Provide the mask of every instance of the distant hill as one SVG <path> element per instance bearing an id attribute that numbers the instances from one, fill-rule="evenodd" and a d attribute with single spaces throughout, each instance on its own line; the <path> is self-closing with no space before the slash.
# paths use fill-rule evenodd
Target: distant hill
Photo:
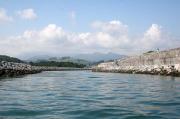
<path id="1" fill-rule="evenodd" d="M 123 58 L 127 56 L 123 55 L 121 55 L 113 53 L 94 53 L 90 54 L 80 54 L 73 56 L 57 57 L 51 57 L 47 55 L 43 55 L 35 56 L 31 58 L 30 58 L 26 61 L 31 62 L 49 61 L 62 62 L 70 62 L 80 64 L 86 65 L 87 66 L 101 62 L 117 59 Z"/>
<path id="2" fill-rule="evenodd" d="M 35 56 L 37 57 L 33 57 L 27 60 L 28 62 L 32 62 L 36 63 L 44 61 L 48 61 L 61 62 L 69 62 L 77 64 L 80 64 L 88 66 L 93 62 L 90 62 L 86 60 L 75 58 L 67 56 L 68 57 L 52 57 L 46 56 L 48 57 L 44 56 L 39 56 L 41 57 Z"/>
<path id="3" fill-rule="evenodd" d="M 117 59 L 123 58 L 127 56 L 124 55 L 121 55 L 113 53 L 109 52 L 111 53 L 99 53 L 85 54 L 80 54 L 73 57 L 75 58 L 84 59 L 85 60 L 93 62 L 106 61 Z"/>
<path id="4" fill-rule="evenodd" d="M 0 61 L 14 62 L 17 63 L 24 63 L 24 61 L 20 60 L 20 59 L 8 56 L 4 55 L 0 55 Z"/>
<path id="5" fill-rule="evenodd" d="M 49 60 L 47 59 L 52 58 L 48 55 L 36 55 L 38 56 L 34 56 L 30 58 L 26 59 L 26 61 L 30 61 L 34 62 L 44 60 Z"/>
<path id="6" fill-rule="evenodd" d="M 68 57 L 58 57 L 60 58 L 56 57 L 52 57 L 47 60 L 51 61 L 62 62 L 73 62 L 74 63 L 88 65 L 92 63 L 88 61 L 83 59 L 75 58 L 67 56 Z"/>
<path id="7" fill-rule="evenodd" d="M 82 68 L 86 66 L 86 65 L 74 63 L 72 62 L 63 62 L 49 61 L 41 61 L 37 62 L 30 62 L 31 65 L 36 66 L 43 66 L 56 67 L 71 67 Z"/>

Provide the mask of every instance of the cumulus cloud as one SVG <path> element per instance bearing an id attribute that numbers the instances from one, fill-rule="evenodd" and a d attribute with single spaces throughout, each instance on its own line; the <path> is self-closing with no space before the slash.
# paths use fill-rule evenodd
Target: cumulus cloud
<path id="1" fill-rule="evenodd" d="M 100 46 L 108 48 L 122 47 L 126 47 L 129 42 L 128 33 L 128 29 L 127 25 L 124 24 L 119 21 L 115 21 L 105 22 L 95 21 L 97 22 L 92 23 L 92 27 L 95 29 L 95 33 L 92 33 L 91 36 L 93 38 L 88 39 L 90 40 L 94 39 L 96 43 Z"/>
<path id="2" fill-rule="evenodd" d="M 12 17 L 7 15 L 6 10 L 4 8 L 0 8 L 0 23 L 8 22 L 13 21 L 13 18 Z"/>
<path id="3" fill-rule="evenodd" d="M 123 22 L 117 21 L 113 20 L 115 21 L 105 22 L 97 21 L 92 23 L 92 27 L 95 29 L 105 32 L 112 33 L 113 34 L 117 33 L 118 35 L 127 34 L 128 30 L 128 26 L 127 25 L 122 23 Z"/>
<path id="4" fill-rule="evenodd" d="M 158 48 L 162 49 L 167 48 L 178 47 L 180 43 L 177 42 L 177 40 L 169 35 L 168 34 L 162 27 L 163 26 L 159 26 L 158 24 L 152 24 L 148 30 L 144 33 L 142 38 L 140 39 L 142 40 L 137 40 L 136 43 L 136 46 L 138 46 L 137 44 L 140 44 L 138 43 L 142 44 L 141 49 L 160 49 Z"/>
<path id="5" fill-rule="evenodd" d="M 152 24 L 152 25 L 144 34 L 144 38 L 143 36 L 142 42 L 143 46 L 147 48 L 151 48 L 155 45 L 157 44 L 155 43 L 161 42 L 162 38 L 163 33 L 162 35 L 162 33 L 161 26 L 159 26 L 156 24 Z"/>
<path id="6" fill-rule="evenodd" d="M 34 9 L 30 8 L 29 9 L 25 9 L 21 11 L 18 11 L 17 13 L 22 19 L 33 20 L 37 18 L 37 14 L 35 13 Z"/>
<path id="7" fill-rule="evenodd" d="M 135 49 L 141 49 L 141 51 L 150 50 L 156 48 L 168 48 L 175 47 L 180 45 L 179 41 L 178 41 L 171 37 L 167 35 L 164 31 L 162 27 L 156 24 L 152 24 L 142 35 L 141 37 L 130 37 L 128 30 L 128 26 L 119 21 L 102 22 L 99 21 L 92 23 L 93 32 L 84 32 L 80 33 L 70 32 L 65 31 L 62 27 L 58 26 L 55 24 L 50 24 L 40 30 L 26 30 L 22 35 L 9 37 L 4 40 L 0 41 L 0 51 L 4 52 L 11 55 L 19 55 L 23 53 L 32 52 L 44 52 L 52 54 L 52 53 L 57 54 L 62 54 L 92 52 L 96 51 L 105 52 L 109 51 L 113 52 L 130 54 L 139 52 Z"/>
<path id="8" fill-rule="evenodd" d="M 44 52 L 49 53 L 54 52 L 59 53 L 57 52 L 62 52 L 63 47 L 67 47 L 65 45 L 68 41 L 66 37 L 67 36 L 65 31 L 60 27 L 54 24 L 50 24 L 40 30 L 28 30 L 24 31 L 21 35 L 8 37 L 9 38 L 2 38 L 5 40 L 1 40 L 0 45 L 0 51 L 5 52 L 3 53 L 15 56 L 19 55 L 23 53 L 30 52 Z"/>
<path id="9" fill-rule="evenodd" d="M 49 24 L 49 25 L 39 32 L 40 39 L 45 40 L 55 40 L 53 39 L 57 40 L 55 39 L 61 40 L 65 38 L 66 37 L 66 33 L 65 32 L 62 28 L 57 26 L 54 24 Z"/>

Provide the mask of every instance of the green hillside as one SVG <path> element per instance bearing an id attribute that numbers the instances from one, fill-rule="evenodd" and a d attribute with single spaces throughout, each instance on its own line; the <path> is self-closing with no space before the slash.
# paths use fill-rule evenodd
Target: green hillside
<path id="1" fill-rule="evenodd" d="M 17 58 L 12 57 L 4 55 L 0 55 L 0 61 L 14 62 L 19 63 L 25 63 L 23 61 Z"/>
<path id="2" fill-rule="evenodd" d="M 86 66 L 86 65 L 74 63 L 72 62 L 63 62 L 49 61 L 41 61 L 37 62 L 30 62 L 31 65 L 36 66 L 46 66 L 59 67 L 71 67 L 82 68 Z"/>
<path id="3" fill-rule="evenodd" d="M 52 57 L 48 59 L 50 60 L 48 61 L 62 62 L 71 62 L 77 64 L 89 65 L 92 63 L 86 60 L 76 58 L 68 57 Z"/>

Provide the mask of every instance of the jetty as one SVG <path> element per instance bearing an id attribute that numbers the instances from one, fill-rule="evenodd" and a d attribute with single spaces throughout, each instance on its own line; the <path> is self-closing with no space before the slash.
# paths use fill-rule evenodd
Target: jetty
<path id="1" fill-rule="evenodd" d="M 91 68 L 82 68 L 66 67 L 50 67 L 42 66 L 44 67 L 40 66 L 32 66 L 28 64 L 24 63 L 17 63 L 11 62 L 1 61 L 0 64 L 0 77 L 10 77 L 22 75 L 28 74 L 32 74 L 39 73 L 43 71 L 67 71 L 82 70 L 91 70 Z"/>
<path id="2" fill-rule="evenodd" d="M 131 56 L 121 59 L 116 60 L 109 62 L 101 63 L 96 66 L 93 67 L 92 71 L 97 72 L 107 72 L 126 73 L 146 74 L 159 75 L 165 75 L 176 76 L 180 76 L 180 48 L 175 48 L 177 49 L 172 49 L 164 51 L 156 51 L 148 52 L 138 56 Z"/>

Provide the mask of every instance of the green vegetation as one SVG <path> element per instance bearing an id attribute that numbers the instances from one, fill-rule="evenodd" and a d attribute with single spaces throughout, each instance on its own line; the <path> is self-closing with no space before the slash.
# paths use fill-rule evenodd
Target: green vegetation
<path id="1" fill-rule="evenodd" d="M 147 54 L 155 52 L 156 51 L 149 51 L 142 54 Z"/>
<path id="2" fill-rule="evenodd" d="M 17 63 L 25 63 L 23 61 L 17 58 L 12 57 L 4 55 L 0 55 L 0 61 L 14 62 Z"/>
<path id="3" fill-rule="evenodd" d="M 49 61 L 62 62 L 71 62 L 77 64 L 89 65 L 92 63 L 86 60 L 75 58 L 67 56 L 65 57 L 52 57 L 45 61 Z"/>
<path id="4" fill-rule="evenodd" d="M 49 61 L 40 61 L 38 62 L 30 62 L 31 65 L 36 66 L 44 66 L 57 67 L 71 67 L 82 68 L 86 66 L 87 65 L 81 64 L 79 64 L 71 62 L 63 62 Z"/>

